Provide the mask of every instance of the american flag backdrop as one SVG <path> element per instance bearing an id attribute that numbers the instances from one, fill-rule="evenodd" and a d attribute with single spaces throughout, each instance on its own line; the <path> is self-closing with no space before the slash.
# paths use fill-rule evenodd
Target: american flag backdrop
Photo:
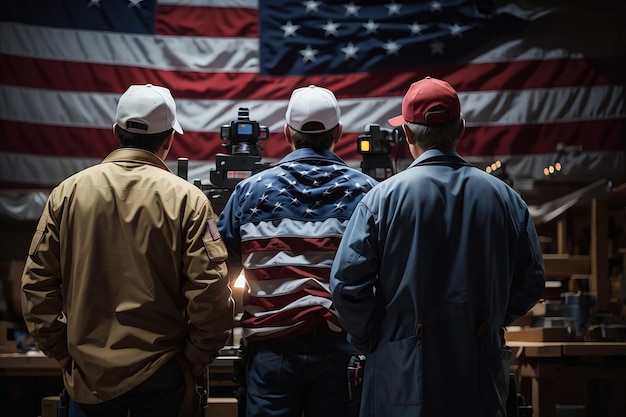
<path id="1" fill-rule="evenodd" d="M 400 112 L 401 100 L 410 83 L 427 75 L 447 80 L 458 90 L 468 131 L 457 150 L 477 165 L 498 158 L 509 164 L 509 175 L 532 178 L 542 176 L 542 167 L 554 159 L 558 149 L 572 150 L 569 165 L 564 165 L 563 178 L 624 177 L 626 138 L 626 6 L 622 0 L 524 2 L 524 9 L 513 2 L 451 0 L 412 2 L 389 1 L 175 0 L 19 0 L 0 3 L 0 183 L 5 191 L 48 189 L 70 175 L 103 159 L 116 145 L 111 132 L 117 100 L 129 85 L 149 83 L 170 87 L 177 102 L 180 122 L 186 133 L 178 138 L 167 160 L 174 169 L 177 157 L 190 158 L 189 177 L 208 179 L 217 152 L 224 152 L 219 127 L 237 118 L 238 107 L 249 107 L 251 119 L 269 128 L 270 138 L 263 143 L 263 159 L 274 162 L 289 151 L 282 134 L 287 101 L 292 90 L 312 83 L 334 90 L 341 107 L 345 135 L 336 150 L 340 157 L 358 167 L 361 157 L 356 150 L 356 138 L 370 122 L 389 128 L 386 120 Z M 402 143 L 392 149 L 393 158 L 409 158 Z"/>

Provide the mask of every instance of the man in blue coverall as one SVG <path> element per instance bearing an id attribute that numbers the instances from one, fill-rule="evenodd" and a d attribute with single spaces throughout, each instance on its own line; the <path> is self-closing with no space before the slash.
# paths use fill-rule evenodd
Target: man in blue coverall
<path id="1" fill-rule="evenodd" d="M 463 134 L 465 125 L 456 91 L 445 81 L 428 77 L 412 84 L 403 99 L 401 115 L 389 120 L 390 124 L 404 129 L 410 151 L 415 160 L 408 168 L 374 187 L 359 203 L 348 225 L 332 267 L 330 284 L 333 301 L 342 325 L 349 332 L 349 340 L 367 356 L 360 415 L 385 417 L 464 416 L 488 417 L 505 416 L 511 351 L 504 345 L 503 328 L 528 311 L 540 298 L 545 286 L 545 271 L 537 234 L 526 204 L 514 190 L 502 181 L 467 163 L 455 150 Z"/>

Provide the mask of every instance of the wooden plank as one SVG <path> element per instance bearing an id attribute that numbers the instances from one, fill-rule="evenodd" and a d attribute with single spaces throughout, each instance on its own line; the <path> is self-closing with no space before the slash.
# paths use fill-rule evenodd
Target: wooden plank
<path id="1" fill-rule="evenodd" d="M 571 275 L 578 274 L 591 274 L 591 257 L 584 255 L 552 254 L 543 254 L 543 259 L 547 277 L 569 278 Z"/>
<path id="2" fill-rule="evenodd" d="M 516 341 L 506 342 L 511 347 L 518 347 L 523 348 L 523 352 L 521 354 L 527 357 L 562 357 L 561 347 L 562 343 L 554 342 L 538 342 Z"/>
<path id="3" fill-rule="evenodd" d="M 563 356 L 626 356 L 626 342 L 584 342 L 580 343 L 562 343 L 562 352 Z"/>
<path id="4" fill-rule="evenodd" d="M 608 265 L 608 235 L 607 204 L 606 199 L 594 198 L 591 203 L 591 243 L 590 247 L 591 265 L 590 291 L 596 294 L 596 308 L 598 312 L 605 312 L 609 310 L 610 287 Z"/>

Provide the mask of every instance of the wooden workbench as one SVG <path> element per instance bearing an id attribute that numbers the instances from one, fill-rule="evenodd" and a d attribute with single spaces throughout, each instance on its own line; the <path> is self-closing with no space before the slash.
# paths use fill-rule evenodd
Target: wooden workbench
<path id="1" fill-rule="evenodd" d="M 512 341 L 507 344 L 514 350 L 515 364 L 522 380 L 530 379 L 531 392 L 522 393 L 533 407 L 533 417 L 556 417 L 556 405 L 581 405 L 585 407 L 587 417 L 609 417 L 626 416 L 626 342 L 530 342 Z"/>
<path id="2" fill-rule="evenodd" d="M 227 417 L 235 417 L 237 413 L 237 401 L 232 395 L 235 391 L 237 384 L 234 379 L 236 374 L 235 363 L 239 358 L 233 355 L 222 355 L 209 365 L 208 374 L 209 394 L 212 398 L 208 399 L 209 414 Z M 29 354 L 19 353 L 0 353 L 0 377 L 16 378 L 14 381 L 48 377 L 58 378 L 58 385 L 62 388 L 62 373 L 56 361 L 47 357 L 40 352 L 34 352 Z M 54 409 L 58 396 L 49 393 L 36 400 L 41 402 L 41 417 L 53 416 Z M 16 411 L 9 409 L 9 414 L 18 415 Z M 18 403 L 14 408 L 20 408 Z M 56 392 L 61 392 L 59 388 Z"/>

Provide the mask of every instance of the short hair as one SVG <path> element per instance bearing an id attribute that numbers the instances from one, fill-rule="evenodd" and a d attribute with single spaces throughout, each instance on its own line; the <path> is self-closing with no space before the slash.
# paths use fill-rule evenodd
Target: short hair
<path id="1" fill-rule="evenodd" d="M 318 133 L 307 133 L 298 131 L 287 125 L 290 130 L 292 142 L 296 149 L 305 148 L 310 148 L 319 153 L 319 152 L 330 149 L 335 140 L 336 134 L 339 127 L 339 124 L 329 130 Z"/>
<path id="2" fill-rule="evenodd" d="M 428 124 L 420 124 L 412 122 L 405 122 L 416 138 L 417 143 L 422 149 L 426 150 L 435 148 L 444 151 L 454 150 L 458 139 L 460 139 L 464 123 L 462 116 L 447 122 Z"/>
<path id="3" fill-rule="evenodd" d="M 151 134 L 140 134 L 127 131 L 122 128 L 118 125 L 116 125 L 116 132 L 122 148 L 137 148 L 156 153 L 161 146 L 168 137 L 172 133 L 173 129 L 171 128 L 163 132 Z"/>

